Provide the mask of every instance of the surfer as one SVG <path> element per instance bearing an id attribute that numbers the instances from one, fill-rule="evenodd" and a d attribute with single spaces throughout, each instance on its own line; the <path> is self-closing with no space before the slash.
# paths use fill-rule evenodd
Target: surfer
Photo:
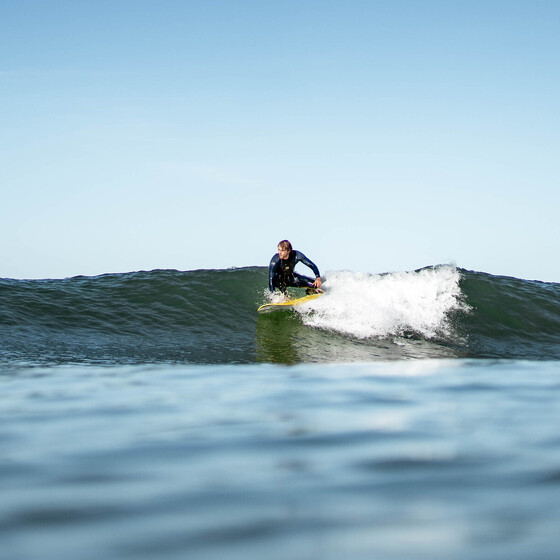
<path id="1" fill-rule="evenodd" d="M 301 287 L 320 292 L 322 283 L 318 267 L 302 253 L 293 249 L 291 244 L 288 240 L 284 240 L 278 243 L 278 253 L 273 256 L 269 265 L 269 288 L 272 293 L 276 288 L 286 294 L 287 287 Z M 315 275 L 315 280 L 297 273 L 293 270 L 298 262 L 301 262 L 312 270 Z"/>

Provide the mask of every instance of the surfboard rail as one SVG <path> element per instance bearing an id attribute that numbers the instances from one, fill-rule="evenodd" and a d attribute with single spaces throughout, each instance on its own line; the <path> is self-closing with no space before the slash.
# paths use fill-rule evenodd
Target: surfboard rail
<path id="1" fill-rule="evenodd" d="M 265 313 L 282 310 L 286 311 L 315 299 L 323 295 L 323 293 L 317 293 L 304 296 L 300 298 L 291 299 L 283 302 L 279 302 L 275 303 L 273 302 L 264 304 L 260 306 L 257 310 L 258 313 Z"/>

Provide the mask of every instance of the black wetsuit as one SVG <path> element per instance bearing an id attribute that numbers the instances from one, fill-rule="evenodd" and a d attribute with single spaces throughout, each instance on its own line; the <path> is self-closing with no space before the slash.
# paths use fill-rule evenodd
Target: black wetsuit
<path id="1" fill-rule="evenodd" d="M 272 258 L 269 265 L 269 288 L 271 292 L 277 289 L 285 292 L 287 287 L 311 287 L 315 280 L 299 274 L 294 271 L 296 264 L 300 262 L 312 269 L 316 278 L 320 277 L 319 268 L 302 253 L 298 251 L 292 250 L 289 255 L 288 259 L 280 259 L 279 255 L 275 254 Z"/>

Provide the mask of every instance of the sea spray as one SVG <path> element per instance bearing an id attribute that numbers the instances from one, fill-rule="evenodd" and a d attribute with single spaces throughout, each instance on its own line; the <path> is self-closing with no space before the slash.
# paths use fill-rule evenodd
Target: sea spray
<path id="1" fill-rule="evenodd" d="M 467 311 L 469 307 L 464 304 L 460 287 L 460 274 L 455 266 L 442 266 L 425 268 L 417 271 L 382 274 L 369 274 L 347 271 L 330 272 L 327 276 L 327 295 L 298 308 L 306 325 L 342 333 L 361 339 L 399 335 L 412 332 L 429 339 L 439 336 L 448 336 L 452 334 L 448 320 L 450 312 L 457 310 Z"/>

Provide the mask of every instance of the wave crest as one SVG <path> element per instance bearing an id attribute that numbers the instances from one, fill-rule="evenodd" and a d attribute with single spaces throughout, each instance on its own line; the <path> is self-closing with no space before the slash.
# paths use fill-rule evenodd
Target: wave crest
<path id="1" fill-rule="evenodd" d="M 416 271 L 381 274 L 369 274 L 347 271 L 330 272 L 327 276 L 328 291 L 325 296 L 311 302 L 300 309 L 304 323 L 311 326 L 334 331 L 353 336 L 361 339 L 399 335 L 412 331 L 426 338 L 432 338 L 452 335 L 449 319 L 450 312 L 457 310 L 468 311 L 468 306 L 464 303 L 460 287 L 460 274 L 456 267 L 449 265 L 430 267 Z"/>

